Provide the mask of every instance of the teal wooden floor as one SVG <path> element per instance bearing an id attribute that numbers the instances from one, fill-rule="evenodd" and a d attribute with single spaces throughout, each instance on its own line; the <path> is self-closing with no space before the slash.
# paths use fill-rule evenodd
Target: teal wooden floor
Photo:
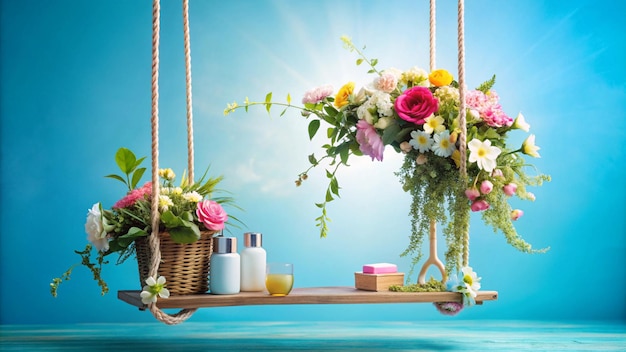
<path id="1" fill-rule="evenodd" d="M 445 351 L 626 351 L 626 322 L 610 323 L 587 323 L 512 321 L 437 321 L 431 322 L 366 323 L 362 322 L 258 322 L 199 323 L 189 322 L 174 326 L 167 326 L 159 323 L 141 324 L 97 324 L 33 326 L 29 325 L 12 326 L 6 325 L 0 327 L 0 351 L 242 351 L 246 350 L 267 351 Z"/>

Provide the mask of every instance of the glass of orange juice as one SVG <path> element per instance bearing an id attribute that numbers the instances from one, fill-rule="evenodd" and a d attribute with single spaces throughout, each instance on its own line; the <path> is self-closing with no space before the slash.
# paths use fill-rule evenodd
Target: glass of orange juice
<path id="1" fill-rule="evenodd" d="M 266 267 L 266 288 L 270 295 L 275 296 L 286 296 L 291 292 L 293 285 L 294 278 L 293 277 L 293 264 L 289 263 L 268 263 Z"/>

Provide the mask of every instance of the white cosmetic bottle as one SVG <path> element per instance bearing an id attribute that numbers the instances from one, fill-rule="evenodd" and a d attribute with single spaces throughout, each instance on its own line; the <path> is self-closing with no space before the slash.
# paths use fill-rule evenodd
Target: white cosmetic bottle
<path id="1" fill-rule="evenodd" d="M 253 291 L 251 292 L 262 291 L 265 289 L 266 265 L 266 252 L 262 247 L 262 233 L 244 233 L 244 248 L 241 252 L 241 281 L 240 285 L 241 291 Z"/>
<path id="2" fill-rule="evenodd" d="M 219 236 L 213 238 L 213 252 L 210 259 L 210 270 L 209 285 L 211 294 L 221 295 L 236 294 L 240 292 L 240 256 L 237 252 L 237 239 L 234 237 L 225 237 Z"/>

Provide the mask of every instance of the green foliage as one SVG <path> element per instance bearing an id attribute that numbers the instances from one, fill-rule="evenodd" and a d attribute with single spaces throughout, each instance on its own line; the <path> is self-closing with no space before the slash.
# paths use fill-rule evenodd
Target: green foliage
<path id="1" fill-rule="evenodd" d="M 115 160 L 119 168 L 126 178 L 115 174 L 107 175 L 106 177 L 115 179 L 120 181 L 126 185 L 130 191 L 136 188 L 137 185 L 147 168 L 138 168 L 145 158 L 144 156 L 138 160 L 133 152 L 126 148 L 120 148 L 116 153 Z"/>
<path id="2" fill-rule="evenodd" d="M 395 292 L 443 292 L 447 291 L 444 283 L 431 277 L 425 284 L 420 284 L 416 283 L 403 286 L 397 285 L 393 285 L 389 287 L 389 290 Z"/>
<path id="3" fill-rule="evenodd" d="M 495 85 L 496 75 L 494 74 L 490 79 L 480 85 L 477 89 L 478 90 L 486 94 L 490 91 L 493 86 Z"/>
<path id="4" fill-rule="evenodd" d="M 136 188 L 146 168 L 139 167 L 146 157 L 137 158 L 133 152 L 125 148 L 120 148 L 115 155 L 115 162 L 124 176 L 112 175 L 106 176 L 120 181 L 130 188 L 126 197 L 133 195 L 133 202 L 108 209 L 103 209 L 101 204 L 97 203 L 101 214 L 100 221 L 107 237 L 108 251 L 98 251 L 96 261 L 91 260 L 91 245 L 87 246 L 84 251 L 76 251 L 82 258 L 81 262 L 72 266 L 58 278 L 54 278 L 50 285 L 52 295 L 56 297 L 59 285 L 69 279 L 74 268 L 79 265 L 83 265 L 89 269 L 102 289 L 102 295 L 109 291 L 101 275 L 102 265 L 109 263 L 103 259 L 116 252 L 119 256 L 116 263 L 120 264 L 135 254 L 134 240 L 152 234 L 151 204 L 152 192 L 152 185 Z M 202 230 L 207 230 L 204 224 L 200 222 L 196 214 L 198 202 L 204 199 L 210 199 L 222 205 L 227 205 L 239 209 L 231 196 L 215 196 L 215 194 L 226 192 L 217 188 L 224 176 L 208 177 L 209 167 L 197 182 L 191 182 L 184 171 L 179 187 L 174 185 L 175 174 L 169 169 L 159 170 L 162 182 L 159 186 L 161 196 L 169 199 L 170 203 L 159 207 L 160 215 L 159 232 L 168 231 L 174 242 L 184 244 L 192 243 L 200 239 Z M 242 222 L 236 217 L 230 214 L 228 224 L 237 227 Z"/>

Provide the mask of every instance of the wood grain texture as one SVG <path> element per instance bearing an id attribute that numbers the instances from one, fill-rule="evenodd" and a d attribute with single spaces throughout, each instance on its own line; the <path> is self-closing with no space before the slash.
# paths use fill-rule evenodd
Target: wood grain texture
<path id="1" fill-rule="evenodd" d="M 305 304 L 364 304 L 387 303 L 413 303 L 461 301 L 462 297 L 460 293 L 448 292 L 399 292 L 383 291 L 377 292 L 359 290 L 353 287 L 315 287 L 311 288 L 294 288 L 288 296 L 280 297 L 273 297 L 264 292 L 244 292 L 234 295 L 221 295 L 201 294 L 173 296 L 167 299 L 159 298 L 157 304 L 160 309 L 173 308 L 195 308 L 254 305 L 282 305 Z M 118 299 L 140 308 L 146 308 L 139 297 L 140 291 L 118 291 Z M 478 305 L 484 301 L 497 300 L 499 294 L 495 291 L 480 291 L 476 299 Z"/>

